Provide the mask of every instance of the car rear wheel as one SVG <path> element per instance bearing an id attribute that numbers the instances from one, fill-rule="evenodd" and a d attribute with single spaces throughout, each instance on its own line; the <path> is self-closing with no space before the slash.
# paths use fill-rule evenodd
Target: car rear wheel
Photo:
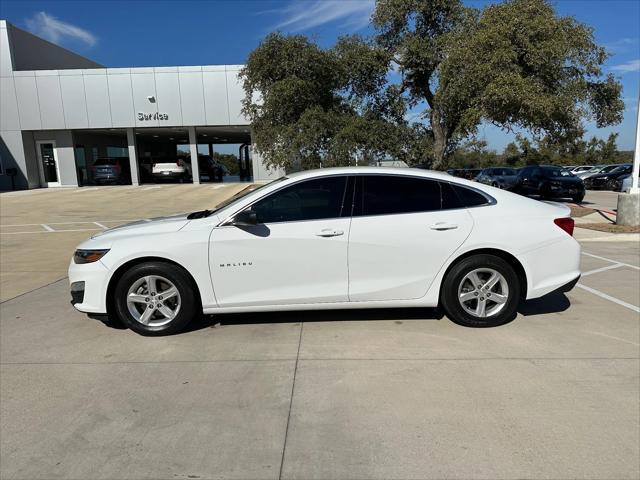
<path id="1" fill-rule="evenodd" d="M 181 330 L 195 317 L 198 310 L 198 301 L 193 283 L 188 274 L 181 268 L 172 264 L 161 262 L 148 262 L 134 266 L 123 274 L 116 286 L 114 293 L 114 300 L 116 312 L 120 320 L 128 327 L 140 334 L 150 336 L 173 334 Z"/>
<path id="2" fill-rule="evenodd" d="M 514 319 L 520 299 L 521 286 L 518 276 L 512 266 L 500 257 L 482 254 L 466 258 L 454 265 L 447 274 L 443 282 L 441 293 L 441 303 L 448 317 L 454 322 L 463 326 L 476 327 L 493 327 L 507 323 Z"/>
<path id="3" fill-rule="evenodd" d="M 578 204 L 582 202 L 585 196 L 584 192 L 580 194 L 577 194 L 572 197 L 573 202 Z"/>

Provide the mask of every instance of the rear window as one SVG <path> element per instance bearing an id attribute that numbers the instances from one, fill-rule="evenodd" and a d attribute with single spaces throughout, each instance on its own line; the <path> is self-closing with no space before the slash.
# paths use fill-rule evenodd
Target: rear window
<path id="1" fill-rule="evenodd" d="M 119 163 L 119 159 L 115 158 L 100 158 L 102 159 L 97 159 L 94 163 L 94 165 L 99 166 L 109 166 L 118 165 Z"/>

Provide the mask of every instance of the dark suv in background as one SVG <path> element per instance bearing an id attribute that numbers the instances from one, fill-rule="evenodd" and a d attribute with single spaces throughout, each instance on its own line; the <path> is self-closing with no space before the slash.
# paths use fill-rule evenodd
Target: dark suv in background
<path id="1" fill-rule="evenodd" d="M 97 158 L 93 165 L 90 168 L 90 176 L 95 184 L 131 184 L 131 175 L 129 158 L 125 157 L 103 157 L 101 158 Z"/>
<path id="2" fill-rule="evenodd" d="M 578 204 L 582 201 L 585 195 L 585 187 L 582 180 L 561 167 L 556 166 L 534 165 L 532 166 L 527 166 L 521 169 L 511 190 L 522 195 L 537 195 L 544 199 L 569 198 Z"/>

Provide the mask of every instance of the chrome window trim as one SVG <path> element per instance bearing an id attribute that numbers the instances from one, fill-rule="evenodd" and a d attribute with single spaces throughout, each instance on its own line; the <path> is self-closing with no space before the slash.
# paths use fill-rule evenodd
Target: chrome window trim
<path id="1" fill-rule="evenodd" d="M 331 217 L 309 220 L 301 220 L 277 222 L 265 223 L 260 225 L 280 224 L 330 220 L 334 219 L 351 218 L 377 217 L 395 215 L 403 215 L 467 209 L 492 206 L 497 204 L 497 200 L 486 192 L 472 186 L 444 179 L 440 179 L 421 175 L 396 173 L 370 173 L 345 172 L 323 175 L 310 178 L 301 179 L 281 187 L 255 200 L 249 204 L 227 216 L 215 228 L 234 226 L 229 223 L 236 214 L 252 206 L 266 197 L 271 195 L 296 184 L 321 178 L 339 177 L 378 176 L 389 176 L 427 180 L 444 183 L 471 190 L 483 196 L 487 201 L 487 203 L 471 206 L 464 206 L 456 208 L 442 208 L 438 210 L 430 210 L 400 213 L 396 213 L 375 215 L 360 215 L 356 217 L 353 216 L 353 204 L 351 215 L 347 216 Z M 348 189 L 348 178 L 345 187 L 345 193 Z M 354 196 L 356 189 L 354 186 Z"/>

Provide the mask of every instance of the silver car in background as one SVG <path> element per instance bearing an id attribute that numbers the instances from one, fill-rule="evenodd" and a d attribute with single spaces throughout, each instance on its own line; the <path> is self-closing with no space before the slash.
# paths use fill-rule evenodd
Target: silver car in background
<path id="1" fill-rule="evenodd" d="M 621 164 L 609 164 L 605 165 L 599 165 L 592 168 L 588 170 L 580 172 L 576 176 L 584 180 L 585 179 L 593 175 L 607 173 L 617 168 Z"/>

